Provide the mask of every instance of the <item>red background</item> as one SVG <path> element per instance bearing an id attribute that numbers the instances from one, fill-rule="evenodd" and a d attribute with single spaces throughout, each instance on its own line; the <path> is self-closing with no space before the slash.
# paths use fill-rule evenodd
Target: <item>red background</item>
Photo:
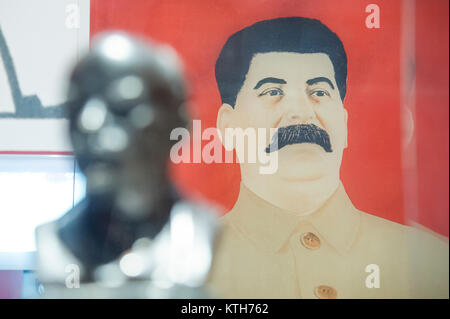
<path id="1" fill-rule="evenodd" d="M 416 156 L 415 183 L 406 185 L 415 192 L 404 192 L 404 181 L 411 183 L 411 179 L 405 178 L 402 166 L 409 153 L 402 152 L 402 80 L 401 55 L 402 35 L 414 31 L 402 28 L 402 1 L 317 0 L 311 1 L 277 0 L 234 0 L 220 1 L 198 0 L 182 1 L 134 0 L 91 0 L 91 37 L 104 30 L 121 29 L 171 44 L 179 52 L 185 63 L 190 96 L 190 111 L 193 118 L 202 120 L 202 128 L 214 127 L 220 100 L 214 76 L 214 64 L 223 44 L 232 33 L 259 20 L 285 16 L 300 16 L 318 18 L 340 36 L 348 55 L 348 93 L 344 104 L 349 112 L 349 147 L 344 154 L 341 175 L 348 194 L 357 208 L 377 216 L 404 223 L 411 217 L 435 231 L 448 236 L 448 215 L 449 211 L 448 128 L 448 2 L 444 0 L 417 1 L 415 21 L 416 71 L 415 139 L 417 151 Z M 202 196 L 221 204 L 225 212 L 232 207 L 238 195 L 240 176 L 238 164 L 182 164 L 172 167 L 176 182 L 184 192 L 191 196 Z M 369 29 L 365 27 L 366 5 L 376 3 L 380 8 L 381 29 Z M 417 200 L 419 210 L 415 212 L 405 211 L 405 204 Z"/>

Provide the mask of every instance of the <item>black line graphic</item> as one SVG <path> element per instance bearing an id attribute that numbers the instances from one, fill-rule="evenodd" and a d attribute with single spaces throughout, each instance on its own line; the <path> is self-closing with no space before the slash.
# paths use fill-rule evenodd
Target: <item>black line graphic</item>
<path id="1" fill-rule="evenodd" d="M 0 118 L 19 118 L 23 119 L 28 118 L 28 119 L 49 118 L 65 118 L 65 103 L 53 106 L 43 106 L 40 99 L 37 95 L 23 96 L 20 87 L 15 69 L 13 59 L 11 55 L 5 39 L 3 35 L 1 27 L 0 28 L 0 50 L 1 56 L 6 72 L 15 107 L 15 112 L 11 113 L 4 112 L 0 112 Z"/>

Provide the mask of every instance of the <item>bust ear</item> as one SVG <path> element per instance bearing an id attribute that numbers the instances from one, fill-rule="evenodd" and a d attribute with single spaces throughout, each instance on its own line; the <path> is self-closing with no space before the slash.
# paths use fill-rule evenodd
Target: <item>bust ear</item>
<path id="1" fill-rule="evenodd" d="M 230 105 L 224 102 L 219 109 L 217 115 L 216 127 L 220 133 L 220 138 L 223 145 L 227 151 L 231 151 L 234 149 L 234 145 L 233 141 L 225 141 L 226 133 L 226 128 L 235 128 L 234 121 L 234 117 L 235 115 L 234 108 Z"/>

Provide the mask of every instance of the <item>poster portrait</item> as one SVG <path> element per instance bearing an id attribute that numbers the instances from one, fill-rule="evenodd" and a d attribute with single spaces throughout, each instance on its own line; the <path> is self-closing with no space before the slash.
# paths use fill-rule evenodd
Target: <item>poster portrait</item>
<path id="1" fill-rule="evenodd" d="M 89 38 L 91 42 L 105 31 L 120 30 L 173 48 L 182 60 L 188 95 L 186 103 L 192 121 L 188 130 L 173 131 L 167 138 L 177 141 L 171 152 L 170 174 L 174 183 L 183 195 L 196 200 L 206 200 L 220 206 L 222 227 L 209 283 L 219 298 L 449 298 L 448 240 L 449 188 L 448 2 L 441 0 L 366 1 L 362 0 L 217 0 L 168 1 L 145 0 L 91 0 L 89 12 Z"/>

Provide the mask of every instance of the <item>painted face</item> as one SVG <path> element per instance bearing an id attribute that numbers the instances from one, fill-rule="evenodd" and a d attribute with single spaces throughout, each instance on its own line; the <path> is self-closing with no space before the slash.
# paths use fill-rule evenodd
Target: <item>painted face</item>
<path id="1" fill-rule="evenodd" d="M 327 54 L 317 53 L 305 54 L 285 52 L 269 52 L 255 55 L 252 60 L 245 80 L 236 100 L 234 109 L 229 110 L 228 122 L 231 127 L 253 128 L 276 128 L 279 133 L 284 132 L 284 140 L 277 132 L 279 146 L 278 153 L 278 169 L 276 174 L 287 179 L 316 179 L 328 174 L 338 174 L 342 157 L 343 150 L 347 145 L 347 113 L 343 105 L 335 79 L 334 68 Z M 240 163 L 244 174 L 257 174 L 256 167 L 250 164 Z M 266 145 L 269 145 L 274 136 L 266 135 Z M 309 134 L 320 136 L 317 140 L 305 138 Z"/>

